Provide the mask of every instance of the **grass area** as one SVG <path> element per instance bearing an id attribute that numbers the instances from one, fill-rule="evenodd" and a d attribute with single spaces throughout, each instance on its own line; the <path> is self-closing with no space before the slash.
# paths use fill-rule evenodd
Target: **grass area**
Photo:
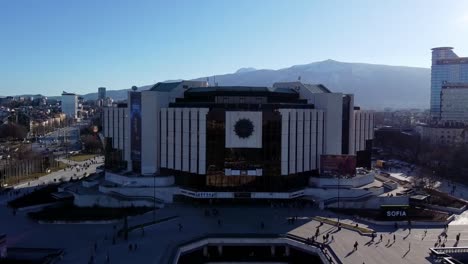
<path id="1" fill-rule="evenodd" d="M 58 186 L 59 185 L 49 185 L 35 191 L 8 202 L 8 206 L 12 207 L 13 208 L 19 208 L 37 205 L 42 204 L 58 201 L 50 195 L 54 192 L 57 192 Z"/>
<path id="2" fill-rule="evenodd" d="M 367 228 L 361 227 L 341 222 L 340 223 L 342 228 L 345 228 L 351 230 L 360 232 L 363 234 L 370 234 L 374 233 L 374 230 Z M 317 216 L 319 217 L 314 217 L 315 220 L 318 221 L 331 225 L 336 226 L 338 225 L 338 221 L 332 220 L 327 218 L 321 217 Z"/>
<path id="3" fill-rule="evenodd" d="M 95 221 L 110 220 L 121 219 L 127 216 L 132 216 L 142 214 L 152 210 L 154 208 L 142 207 L 116 208 L 98 207 L 77 207 L 73 205 L 66 205 L 62 207 L 46 208 L 38 212 L 32 212 L 28 213 L 29 217 L 34 220 L 41 221 L 68 221 L 72 222 L 87 221 Z"/>
<path id="4" fill-rule="evenodd" d="M 58 166 L 54 168 L 51 168 L 49 173 L 45 172 L 41 172 L 29 174 L 23 176 L 17 177 L 9 177 L 5 179 L 4 184 L 11 185 L 18 184 L 24 182 L 35 180 L 50 173 L 62 170 L 68 166 L 64 163 L 60 161 L 58 161 Z"/>
<path id="5" fill-rule="evenodd" d="M 132 231 L 140 229 L 145 227 L 164 222 L 180 217 L 178 216 L 170 216 L 172 217 L 168 217 L 153 221 L 148 222 L 133 226 L 128 227 L 128 232 L 132 232 Z M 122 229 L 118 231 L 118 234 L 119 236 L 123 234 L 124 230 Z"/>
<path id="6" fill-rule="evenodd" d="M 78 154 L 80 155 L 75 155 L 68 157 L 69 160 L 77 162 L 82 162 L 93 158 L 98 156 L 99 155 L 91 154 Z"/>
<path id="7" fill-rule="evenodd" d="M 451 196 L 447 194 L 433 189 L 425 188 L 424 190 L 427 194 L 431 195 L 430 200 L 430 204 L 446 207 L 458 208 L 462 208 L 462 207 L 467 204 L 463 201 Z"/>

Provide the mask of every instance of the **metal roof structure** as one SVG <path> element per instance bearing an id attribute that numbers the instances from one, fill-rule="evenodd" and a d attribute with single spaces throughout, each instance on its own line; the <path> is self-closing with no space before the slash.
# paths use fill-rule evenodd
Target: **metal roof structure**
<path id="1" fill-rule="evenodd" d="M 156 83 L 150 90 L 150 91 L 167 92 L 171 91 L 181 84 L 183 82 L 179 81 L 181 82 L 172 82 L 168 83 L 160 82 Z"/>

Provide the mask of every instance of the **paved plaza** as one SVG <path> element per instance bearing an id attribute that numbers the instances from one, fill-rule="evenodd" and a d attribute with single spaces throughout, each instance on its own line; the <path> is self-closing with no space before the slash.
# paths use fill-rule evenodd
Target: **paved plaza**
<path id="1" fill-rule="evenodd" d="M 214 207 L 182 203 L 170 204 L 160 210 L 129 218 L 130 226 L 168 217 L 177 216 L 174 219 L 146 227 L 144 231 L 136 230 L 130 233 L 128 242 L 119 237 L 114 245 L 112 239 L 123 225 L 123 221 L 101 224 L 39 224 L 29 219 L 26 212 L 20 211 L 13 215 L 12 210 L 6 207 L 6 201 L 12 197 L 2 196 L 0 200 L 0 232 L 8 235 L 7 245 L 11 247 L 36 247 L 65 248 L 65 255 L 60 263 L 88 263 L 92 255 L 96 263 L 104 263 L 108 254 L 111 263 L 162 263 L 179 244 L 210 234 L 250 234 L 254 233 L 277 234 L 290 233 L 304 238 L 313 237 L 320 222 L 313 220 L 313 216 L 336 217 L 333 213 L 310 207 L 303 208 L 235 205 L 215 207 L 219 210 L 219 216 L 205 216 L 205 209 Z M 325 224 L 320 227 L 318 241 L 322 242 L 322 235 L 330 233 L 334 240 L 328 243 L 343 263 L 358 264 L 367 263 L 431 263 L 429 256 L 429 248 L 434 246 L 444 229 L 438 228 L 415 227 L 410 231 L 404 227 L 396 230 L 391 226 L 367 226 L 378 231 L 373 243 L 370 237 L 345 229 L 338 231 L 335 226 Z M 468 246 L 468 213 L 466 212 L 456 218 L 450 225 L 445 247 L 454 247 L 456 234 L 461 233 L 461 238 L 457 246 Z M 32 182 L 17 186 L 25 192 L 32 187 L 71 177 L 75 172 L 71 170 L 52 173 Z M 79 172 L 93 172 L 103 159 L 99 158 L 99 163 Z M 341 221 L 355 224 L 351 218 L 340 215 Z M 288 224 L 287 218 L 295 216 L 299 219 L 293 224 Z M 137 244 L 136 251 L 129 251 L 129 244 Z M 83 165 L 85 162 L 68 162 L 72 165 Z M 356 241 L 360 246 L 353 252 L 353 245 Z M 263 221 L 265 228 L 260 228 Z M 360 227 L 368 225 L 359 223 Z M 180 224 L 183 230 L 178 230 Z M 380 242 L 380 235 L 384 238 Z M 461 185 L 458 190 L 462 190 Z"/>
<path id="2" fill-rule="evenodd" d="M 145 228 L 144 234 L 139 230 L 131 232 L 127 242 L 119 238 L 114 246 L 111 240 L 115 233 L 114 226 L 122 227 L 122 221 L 105 224 L 39 224 L 29 220 L 24 212 L 20 212 L 15 216 L 3 204 L 0 210 L 0 216 L 3 223 L 0 232 L 8 234 L 8 245 L 16 247 L 46 247 L 65 248 L 66 253 L 61 263 L 87 263 L 93 254 L 96 263 L 104 263 L 108 253 L 112 263 L 161 263 L 175 246 L 182 242 L 209 234 L 222 233 L 226 234 L 273 233 L 284 234 L 288 232 L 305 238 L 313 236 L 319 223 L 311 218 L 317 215 L 330 216 L 327 212 L 311 208 L 297 209 L 291 208 L 249 207 L 241 206 L 217 207 L 220 213 L 219 217 L 203 215 L 205 207 L 197 207 L 185 204 L 174 204 L 157 211 L 155 215 L 157 219 L 172 216 L 178 216 L 178 218 Z M 424 228 L 413 228 L 410 234 L 404 227 L 394 232 L 393 227 L 378 227 L 370 226 L 378 231 L 375 242 L 370 242 L 370 237 L 360 235 L 356 232 L 344 229 L 338 232 L 335 227 L 325 224 L 320 229 L 319 242 L 323 234 L 330 232 L 335 240 L 329 244 L 344 263 L 431 263 L 428 257 L 429 248 L 435 244 L 438 236 L 443 230 L 439 228 L 427 229 L 427 235 L 424 237 Z M 461 239 L 458 246 L 468 246 L 468 229 L 464 226 L 450 225 L 446 247 L 455 245 L 455 235 L 461 232 Z M 144 215 L 134 217 L 129 220 L 130 225 L 151 221 L 154 213 L 150 212 Z M 287 223 L 287 217 L 297 216 L 298 220 L 292 225 Z M 128 247 L 130 243 L 137 244 L 137 250 L 129 252 Z M 359 245 L 357 251 L 353 251 L 353 244 L 357 241 Z M 383 234 L 383 241 L 379 242 L 379 235 Z M 261 229 L 260 224 L 263 220 L 265 228 Z M 394 233 L 397 241 L 392 241 Z M 183 228 L 179 232 L 179 223 Z M 221 227 L 217 224 L 221 219 Z M 94 251 L 94 244 L 98 246 Z"/>

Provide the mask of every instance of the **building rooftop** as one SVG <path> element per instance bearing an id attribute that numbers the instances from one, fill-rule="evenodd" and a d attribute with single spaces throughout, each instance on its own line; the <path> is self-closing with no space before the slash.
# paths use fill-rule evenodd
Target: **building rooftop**
<path id="1" fill-rule="evenodd" d="M 294 90 L 289 88 L 277 88 L 273 91 L 279 93 L 283 93 L 296 94 L 298 93 Z"/>
<path id="2" fill-rule="evenodd" d="M 178 82 L 168 82 L 170 83 L 160 82 L 156 83 L 151 89 L 150 87 L 150 91 L 167 92 L 171 91 L 181 84 L 182 82 L 180 81 Z"/>
<path id="3" fill-rule="evenodd" d="M 304 84 L 304 86 L 308 88 L 310 90 L 317 93 L 331 93 L 331 92 L 328 88 L 321 84 Z"/>
<path id="4" fill-rule="evenodd" d="M 209 87 L 196 87 L 188 89 L 187 92 L 191 93 L 206 92 L 270 92 L 269 88 L 268 87 L 264 87 L 244 86 L 211 86 Z"/>
<path id="5" fill-rule="evenodd" d="M 430 49 L 432 50 L 451 50 L 455 48 L 452 47 L 436 47 L 434 48 Z"/>

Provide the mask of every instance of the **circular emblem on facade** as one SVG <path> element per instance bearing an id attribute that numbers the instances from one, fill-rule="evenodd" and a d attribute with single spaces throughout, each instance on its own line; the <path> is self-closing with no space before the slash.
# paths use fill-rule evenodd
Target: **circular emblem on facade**
<path id="1" fill-rule="evenodd" d="M 241 138 L 247 138 L 251 136 L 254 131 L 254 126 L 251 120 L 247 119 L 240 119 L 235 123 L 234 128 L 234 130 L 237 135 Z"/>

